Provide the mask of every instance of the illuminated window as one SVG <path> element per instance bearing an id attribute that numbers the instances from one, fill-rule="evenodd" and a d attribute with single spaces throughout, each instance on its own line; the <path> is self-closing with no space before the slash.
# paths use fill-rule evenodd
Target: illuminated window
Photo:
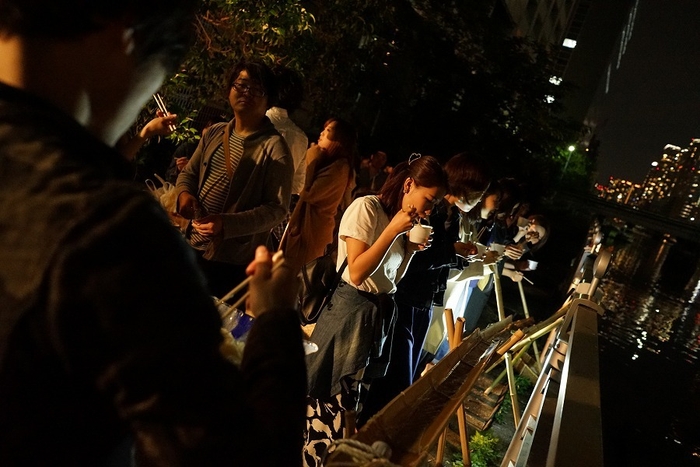
<path id="1" fill-rule="evenodd" d="M 567 38 L 563 40 L 562 46 L 573 49 L 576 47 L 577 43 L 577 41 L 572 39 Z"/>

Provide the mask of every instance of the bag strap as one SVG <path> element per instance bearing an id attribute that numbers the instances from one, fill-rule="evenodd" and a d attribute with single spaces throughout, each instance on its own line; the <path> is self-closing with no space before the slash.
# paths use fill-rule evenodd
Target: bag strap
<path id="1" fill-rule="evenodd" d="M 339 284 L 339 283 L 342 278 L 343 273 L 347 265 L 348 261 L 347 256 L 346 257 L 340 268 L 337 273 L 334 279 L 331 290 L 335 290 Z"/>
<path id="2" fill-rule="evenodd" d="M 230 156 L 230 149 L 229 145 L 230 131 L 229 125 L 227 124 L 224 129 L 224 150 L 227 174 L 230 181 L 233 176 L 233 171 L 232 164 Z"/>

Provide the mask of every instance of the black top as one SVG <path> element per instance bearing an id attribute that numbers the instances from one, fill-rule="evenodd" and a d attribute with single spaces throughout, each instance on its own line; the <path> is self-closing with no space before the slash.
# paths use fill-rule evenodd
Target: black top
<path id="1" fill-rule="evenodd" d="M 395 297 L 397 303 L 404 303 L 419 307 L 429 308 L 433 302 L 437 305 L 442 305 L 442 303 L 450 268 L 460 268 L 462 263 L 455 253 L 454 243 L 459 241 L 459 223 L 460 217 L 459 210 L 455 207 L 448 208 L 442 203 L 435 208 L 428 220 L 433 227 L 433 233 L 431 245 L 428 249 L 416 253 L 411 262 L 407 271 L 397 285 L 397 290 Z"/>

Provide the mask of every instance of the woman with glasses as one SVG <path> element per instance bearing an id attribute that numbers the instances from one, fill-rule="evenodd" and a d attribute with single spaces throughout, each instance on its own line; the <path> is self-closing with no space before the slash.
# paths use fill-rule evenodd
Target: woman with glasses
<path id="1" fill-rule="evenodd" d="M 476 156 L 462 153 L 451 158 L 444 166 L 448 179 L 448 191 L 440 204 L 432 211 L 428 220 L 433 227 L 431 247 L 415 257 L 403 278 L 398 284 L 395 300 L 397 305 L 397 322 L 394 330 L 390 361 L 386 376 L 372 382 L 358 418 L 358 426 L 362 425 L 385 405 L 414 382 L 421 375 L 417 370 L 423 345 L 431 322 L 433 304 L 441 306 L 450 268 L 461 268 L 478 251 L 473 243 L 460 241 L 460 225 L 463 213 L 471 211 L 480 201 L 490 184 L 489 170 L 485 162 Z"/>
<path id="2" fill-rule="evenodd" d="M 416 251 L 424 249 L 426 245 L 409 242 L 406 234 L 420 219 L 428 217 L 435 206 L 445 194 L 447 181 L 440 163 L 431 156 L 418 156 L 398 165 L 378 194 L 358 198 L 346 209 L 340 224 L 338 238 L 338 268 L 347 260 L 340 283 L 328 305 L 322 312 L 310 339 L 318 345 L 319 351 L 307 356 L 308 387 L 309 391 L 306 446 L 304 452 L 305 465 L 318 465 L 324 453 L 333 440 L 342 439 L 343 412 L 356 409 L 360 386 L 385 373 L 389 355 L 391 331 L 395 318 L 393 295 L 397 284 L 406 270 Z"/>

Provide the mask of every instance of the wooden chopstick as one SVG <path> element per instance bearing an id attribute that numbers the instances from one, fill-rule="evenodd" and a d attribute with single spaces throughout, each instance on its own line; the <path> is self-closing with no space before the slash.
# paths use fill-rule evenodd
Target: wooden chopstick
<path id="1" fill-rule="evenodd" d="M 245 287 L 249 283 L 253 276 L 248 276 L 248 277 L 231 290 L 223 297 L 218 302 L 225 302 L 233 297 L 237 293 Z M 273 270 L 274 270 L 276 263 L 282 259 L 283 259 L 283 252 L 280 250 L 273 254 L 272 258 L 273 266 Z"/>
<path id="2" fill-rule="evenodd" d="M 218 303 L 224 303 L 246 287 L 250 282 L 253 276 L 248 276 L 245 280 L 240 283 L 225 295 L 225 296 L 218 300 Z M 284 263 L 283 252 L 279 250 L 273 254 L 272 259 L 273 264 L 272 271 L 274 271 Z M 240 299 L 236 301 L 222 317 L 223 320 L 228 317 L 232 312 L 236 308 L 247 299 L 249 295 L 249 291 L 247 291 Z"/>
<path id="3" fill-rule="evenodd" d="M 165 103 L 159 93 L 155 93 L 157 94 L 153 94 L 153 97 L 156 102 L 159 109 L 162 113 L 166 116 L 170 115 L 165 105 Z M 171 131 L 175 131 L 176 129 L 175 125 L 172 124 L 168 125 L 168 126 Z"/>

